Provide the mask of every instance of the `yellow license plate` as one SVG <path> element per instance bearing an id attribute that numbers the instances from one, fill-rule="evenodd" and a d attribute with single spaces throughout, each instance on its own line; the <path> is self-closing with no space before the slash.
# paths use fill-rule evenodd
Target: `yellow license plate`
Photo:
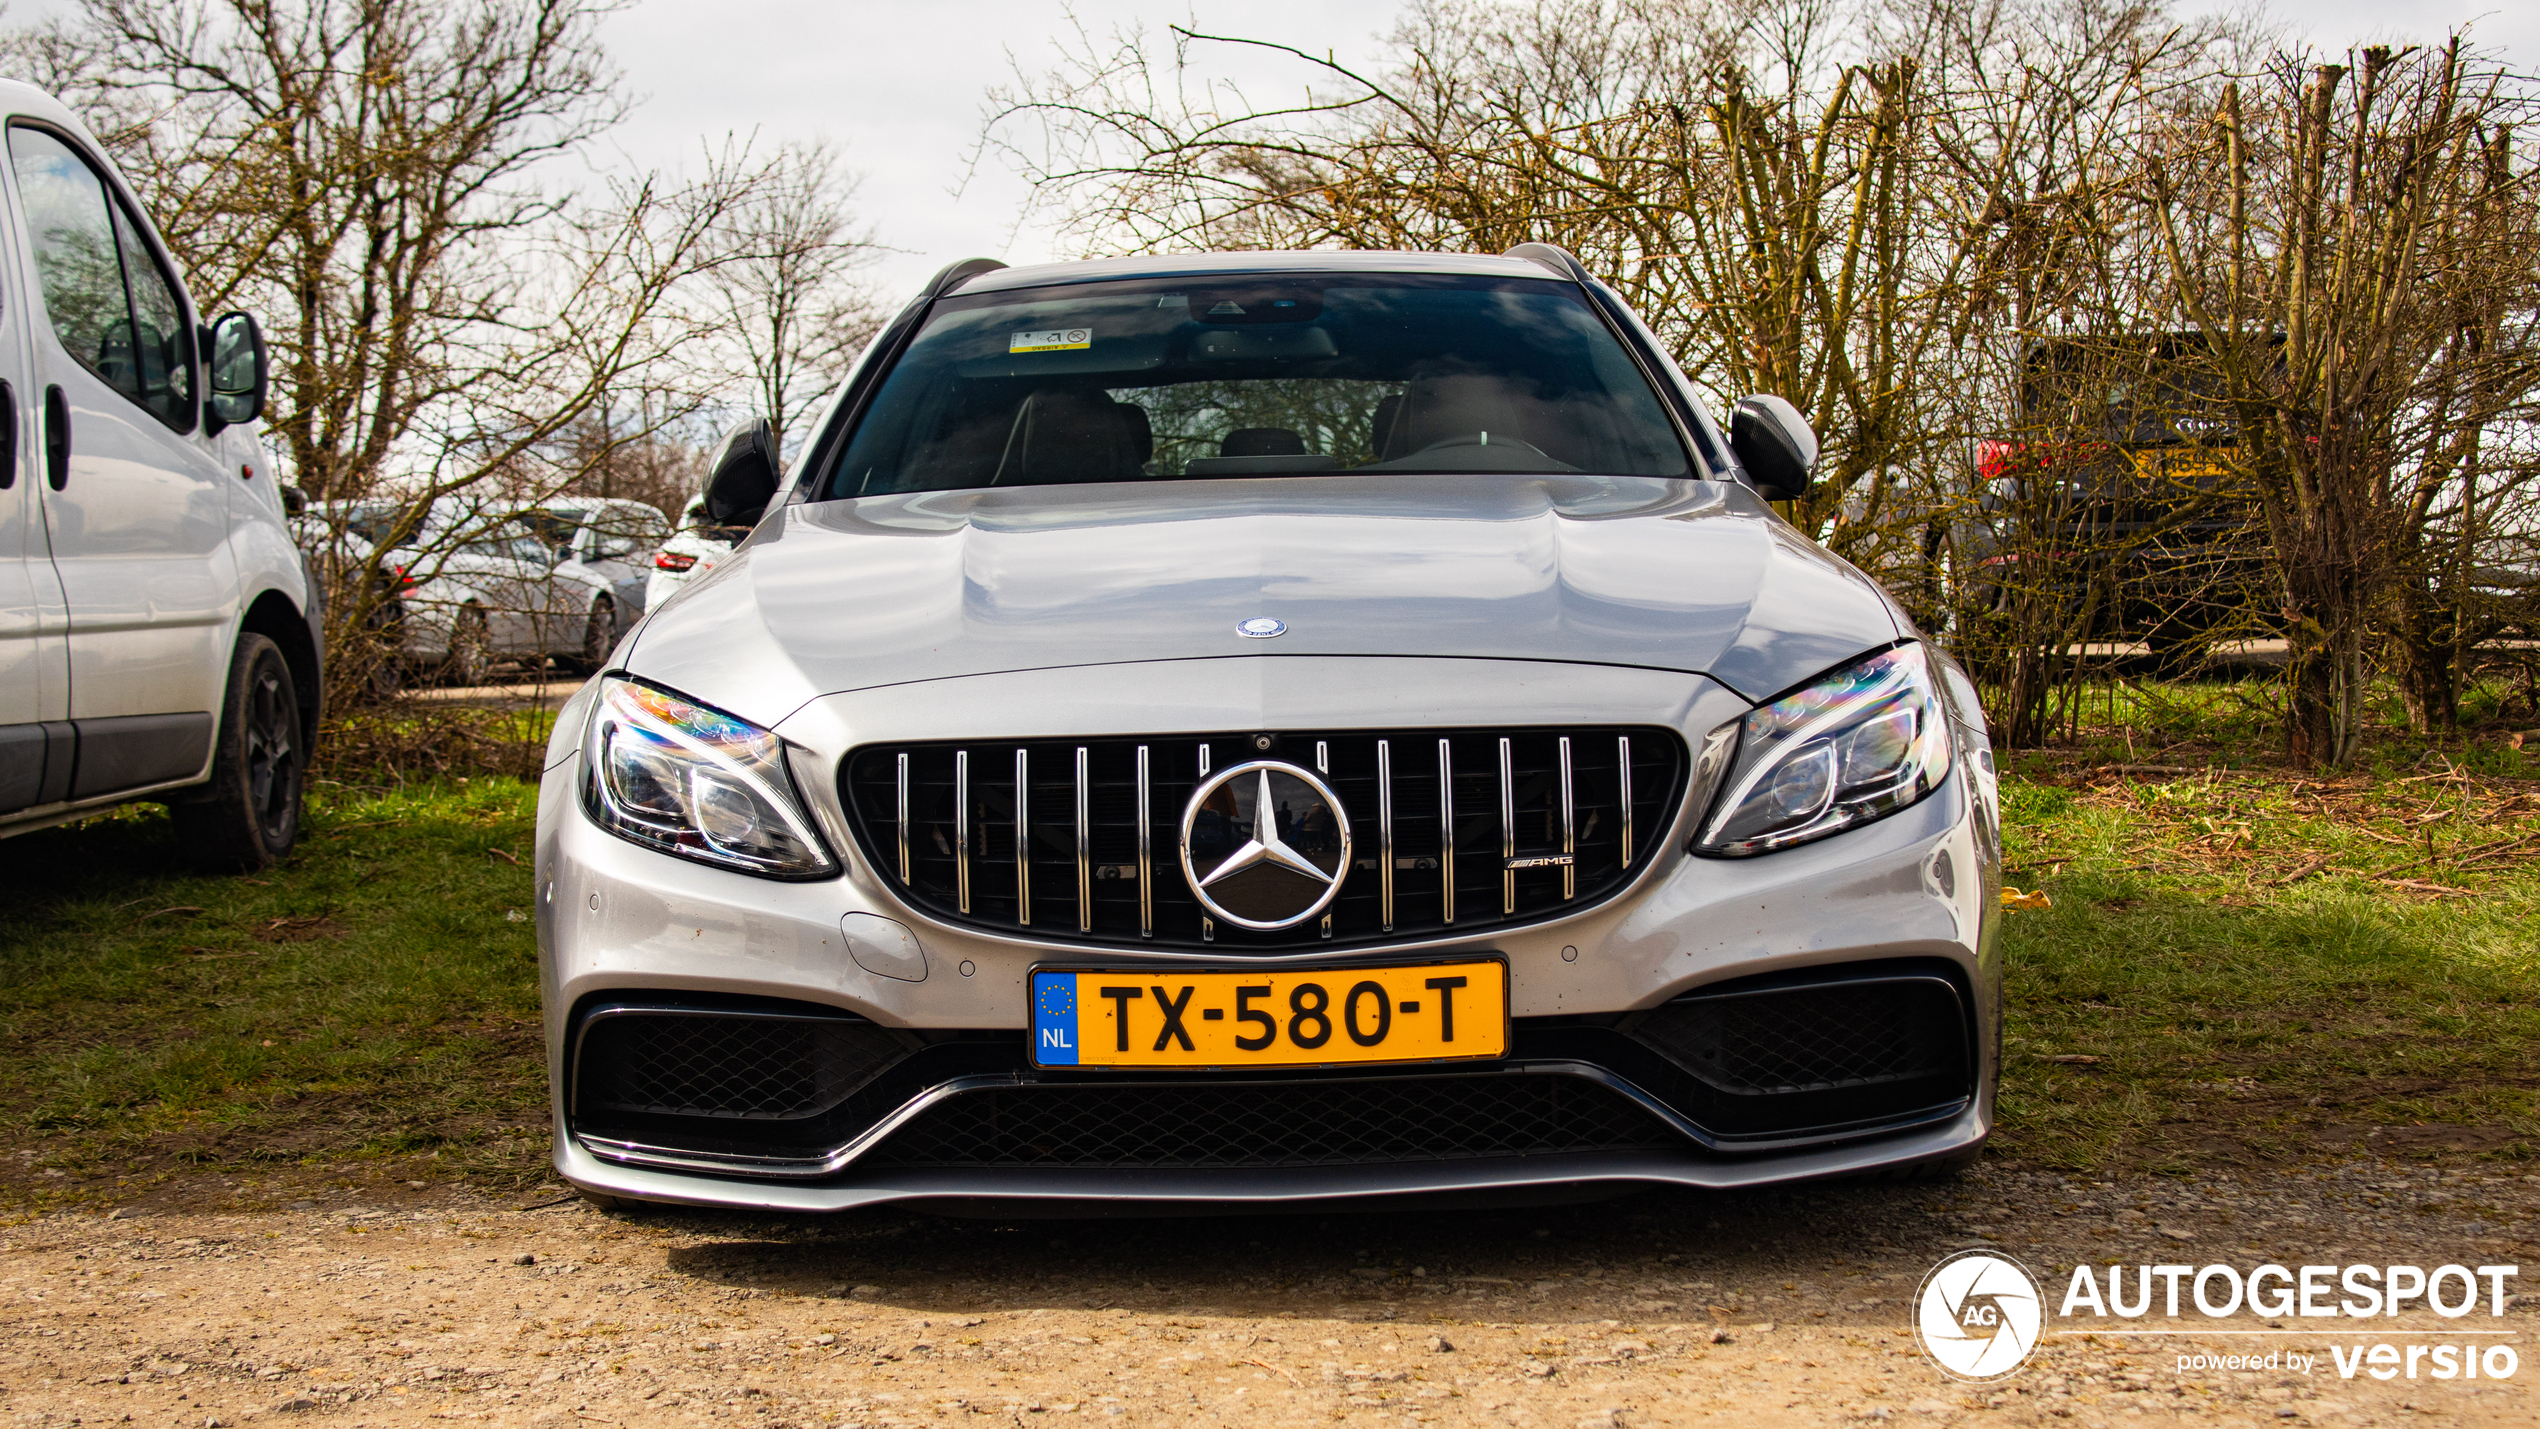
<path id="1" fill-rule="evenodd" d="M 1254 1068 L 1458 1060 L 1505 1056 L 1508 1044 L 1508 995 L 1505 963 L 1494 959 L 1380 967 L 1226 971 L 1037 969 L 1032 972 L 1033 1058 L 1042 1067 Z"/>

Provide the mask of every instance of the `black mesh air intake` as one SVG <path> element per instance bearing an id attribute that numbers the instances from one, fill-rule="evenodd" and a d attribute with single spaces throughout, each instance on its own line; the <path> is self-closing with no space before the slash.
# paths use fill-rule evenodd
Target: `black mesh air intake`
<path id="1" fill-rule="evenodd" d="M 822 1116 L 909 1050 L 896 1035 L 865 1020 L 845 1017 L 609 1008 L 596 1011 L 586 1020 L 577 1060 L 576 1111 L 582 1119 L 618 1114 L 704 1118 L 788 1120 Z"/>
<path id="2" fill-rule="evenodd" d="M 974 1092 L 945 1101 L 890 1136 L 870 1157 L 871 1165 L 904 1167 L 1234 1168 L 1402 1163 L 1492 1157 L 1683 1148 L 1686 1140 L 1640 1106 L 1595 1081 L 1563 1075 L 1483 1075 L 1305 1083 L 1016 1087 Z"/>
<path id="3" fill-rule="evenodd" d="M 1663 727 L 1580 727 L 1479 730 L 1286 731 L 1054 741 L 868 746 L 849 755 L 840 786 L 865 857 L 913 903 L 945 921 L 1050 939 L 1125 946 L 1205 947 L 1231 953 L 1374 943 L 1538 921 L 1586 908 L 1618 891 L 1660 851 L 1684 788 L 1683 741 Z M 1352 829 L 1350 864 L 1327 914 L 1285 929 L 1257 933 L 1204 919 L 1178 863 L 1179 821 L 1206 767 L 1220 770 L 1263 758 L 1317 771 L 1338 797 Z M 1139 822 L 1142 750 L 1152 896 L 1140 898 Z"/>
<path id="4" fill-rule="evenodd" d="M 1667 1056 L 1695 1085 L 1659 1094 L 1704 1126 L 1728 1135 L 1780 1134 L 1890 1118 L 1958 1103 L 1973 1093 L 1973 1049 L 1962 996 L 1952 981 L 1936 975 L 1908 974 L 1707 991 L 1656 1008 L 1629 1026 L 1630 1036 Z"/>

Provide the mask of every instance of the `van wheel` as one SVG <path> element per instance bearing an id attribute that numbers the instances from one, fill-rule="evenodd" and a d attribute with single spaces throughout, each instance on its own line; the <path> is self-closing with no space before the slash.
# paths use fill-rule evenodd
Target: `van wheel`
<path id="1" fill-rule="evenodd" d="M 580 661 L 586 671 L 595 672 L 605 667 L 616 640 L 613 602 L 606 595 L 595 599 L 588 614 L 580 652 Z"/>
<path id="2" fill-rule="evenodd" d="M 470 688 L 483 684 L 489 674 L 493 660 L 490 622 L 482 607 L 468 604 L 459 611 L 453 621 L 442 672 L 446 684 Z"/>
<path id="3" fill-rule="evenodd" d="M 190 858 L 210 869 L 251 870 L 268 865 L 294 847 L 299 829 L 305 774 L 305 741 L 293 677 L 279 648 L 264 635 L 242 634 L 234 651 L 209 785 L 196 797 L 170 806 L 177 832 Z"/>

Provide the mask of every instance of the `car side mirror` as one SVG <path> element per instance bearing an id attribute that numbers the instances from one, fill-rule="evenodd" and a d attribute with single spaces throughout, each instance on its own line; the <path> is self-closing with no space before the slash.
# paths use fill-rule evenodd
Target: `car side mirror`
<path id="1" fill-rule="evenodd" d="M 1767 501 L 1797 500 L 1806 496 L 1810 487 L 1810 473 L 1819 452 L 1818 440 L 1809 423 L 1792 404 L 1777 395 L 1761 394 L 1743 399 L 1733 412 L 1729 436 L 1732 451 Z"/>
<path id="2" fill-rule="evenodd" d="M 243 312 L 232 312 L 218 319 L 209 330 L 210 376 L 206 405 L 207 427 L 214 434 L 222 427 L 254 421 L 264 411 L 269 379 L 267 348 L 255 319 Z"/>
<path id="3" fill-rule="evenodd" d="M 741 422 L 728 432 L 712 465 L 703 493 L 709 519 L 720 525 L 755 526 L 774 497 L 780 480 L 772 425 L 762 417 Z"/>

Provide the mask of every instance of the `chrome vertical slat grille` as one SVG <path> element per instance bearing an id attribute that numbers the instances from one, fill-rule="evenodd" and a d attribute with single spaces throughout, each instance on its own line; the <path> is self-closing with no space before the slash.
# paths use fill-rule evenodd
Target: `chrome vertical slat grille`
<path id="1" fill-rule="evenodd" d="M 1503 737 L 1498 740 L 1498 768 L 1500 785 L 1501 843 L 1503 897 L 1502 916 L 1513 916 L 1516 910 L 1516 819 L 1510 739 Z"/>
<path id="2" fill-rule="evenodd" d="M 1438 739 L 1438 775 L 1442 918 L 1443 924 L 1452 925 L 1456 920 L 1455 879 L 1455 845 L 1453 771 L 1451 739 Z"/>
<path id="3" fill-rule="evenodd" d="M 905 886 L 911 878 L 911 859 L 909 845 L 909 781 L 910 773 L 909 756 L 904 752 L 897 756 L 897 865 L 899 881 Z"/>
<path id="4" fill-rule="evenodd" d="M 1574 781 L 1571 738 L 1565 735 L 1558 739 L 1561 851 L 1564 860 L 1562 867 L 1562 896 L 1565 901 L 1575 898 L 1577 889 L 1576 874 L 1576 839 Z"/>
<path id="5" fill-rule="evenodd" d="M 858 841 L 877 876 L 926 915 L 1046 941 L 1209 948 L 1222 953 L 1377 944 L 1560 917 L 1611 895 L 1649 861 L 1649 841 L 1672 824 L 1687 762 L 1681 741 L 1667 729 L 1607 727 L 1422 731 L 1259 731 L 1056 741 L 978 741 L 868 746 L 849 755 L 840 781 Z M 1325 916 L 1262 933 L 1205 920 L 1173 854 L 1185 805 L 1214 765 L 1217 745 L 1314 769 L 1337 795 L 1354 827 L 1351 866 Z M 1437 758 L 1398 759 L 1406 740 L 1436 743 Z M 903 845 L 909 859 L 906 881 L 895 878 Z"/>
<path id="6" fill-rule="evenodd" d="M 1376 744 L 1380 837 L 1380 930 L 1391 934 L 1395 925 L 1395 888 L 1396 866 L 1394 831 L 1393 789 L 1389 740 L 1379 739 Z"/>
<path id="7" fill-rule="evenodd" d="M 1632 767 L 1632 749 L 1630 736 L 1624 735 L 1617 738 L 1617 766 L 1620 776 L 1619 806 L 1621 811 L 1621 867 L 1628 870 L 1632 865 L 1635 852 L 1635 828 L 1633 816 Z"/>
<path id="8" fill-rule="evenodd" d="M 972 912 L 970 876 L 971 838 L 970 827 L 971 807 L 968 751 L 957 751 L 955 756 L 956 774 L 955 810 L 956 830 L 958 901 L 959 912 L 966 917 Z"/>
<path id="9" fill-rule="evenodd" d="M 1151 748 L 1141 743 L 1136 749 L 1135 818 L 1137 858 L 1135 877 L 1138 883 L 1139 929 L 1142 938 L 1152 938 L 1154 929 L 1154 879 L 1152 811 Z"/>
<path id="10" fill-rule="evenodd" d="M 1091 932 L 1093 925 L 1091 834 L 1089 800 L 1088 749 L 1079 745 L 1075 751 L 1074 770 L 1074 796 L 1079 932 Z"/>

